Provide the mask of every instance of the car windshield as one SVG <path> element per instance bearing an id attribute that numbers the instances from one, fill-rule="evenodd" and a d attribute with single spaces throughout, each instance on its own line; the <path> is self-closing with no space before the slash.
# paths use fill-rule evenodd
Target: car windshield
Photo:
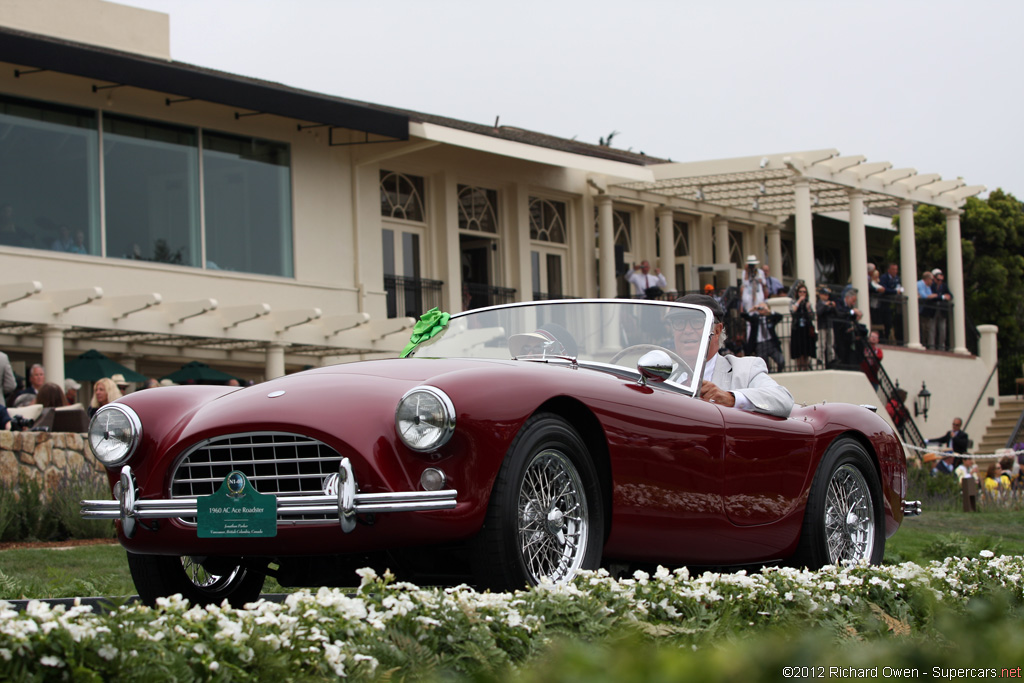
<path id="1" fill-rule="evenodd" d="M 444 330 L 433 338 L 420 344 L 412 354 L 418 357 L 510 359 L 552 361 L 560 359 L 586 365 L 617 366 L 636 373 L 638 360 L 649 351 L 661 349 L 669 353 L 673 366 L 670 381 L 693 392 L 699 388 L 698 377 L 706 357 L 713 321 L 710 311 L 704 307 L 656 301 L 622 299 L 604 300 L 544 301 L 473 310 L 453 316 Z"/>

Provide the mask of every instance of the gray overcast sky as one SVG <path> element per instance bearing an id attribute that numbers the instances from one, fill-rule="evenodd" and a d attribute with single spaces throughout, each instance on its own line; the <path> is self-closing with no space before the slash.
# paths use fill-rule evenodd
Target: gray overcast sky
<path id="1" fill-rule="evenodd" d="M 502 3 L 453 0 L 119 0 L 125 4 L 169 13 L 173 59 L 345 97 L 487 124 L 494 122 L 590 142 L 617 130 L 613 145 L 680 162 L 826 148 L 964 181 L 1007 190 L 1024 200 L 1024 165 L 1016 158 L 1024 149 L 1021 71 L 1024 64 L 1024 2 L 1013 0 L 858 0 L 708 0 L 702 1 L 514 0 Z"/>

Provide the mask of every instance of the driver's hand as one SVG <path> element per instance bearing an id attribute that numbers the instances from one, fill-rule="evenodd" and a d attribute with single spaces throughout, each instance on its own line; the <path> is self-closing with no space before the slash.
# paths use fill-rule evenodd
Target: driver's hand
<path id="1" fill-rule="evenodd" d="M 735 397 L 731 392 L 723 390 L 713 383 L 703 379 L 701 386 L 701 399 L 728 407 L 735 407 Z"/>

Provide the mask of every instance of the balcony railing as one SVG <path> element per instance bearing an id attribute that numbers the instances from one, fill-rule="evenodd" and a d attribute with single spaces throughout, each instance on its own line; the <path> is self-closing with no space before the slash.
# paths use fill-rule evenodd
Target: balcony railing
<path id="1" fill-rule="evenodd" d="M 468 310 L 516 302 L 516 289 L 476 283 L 463 283 L 464 296 L 469 295 L 468 303 L 464 308 Z"/>
<path id="2" fill-rule="evenodd" d="M 418 318 L 425 312 L 432 308 L 441 306 L 441 291 L 444 283 L 440 281 L 391 275 L 385 275 L 384 283 L 387 299 L 387 318 L 406 317 Z"/>

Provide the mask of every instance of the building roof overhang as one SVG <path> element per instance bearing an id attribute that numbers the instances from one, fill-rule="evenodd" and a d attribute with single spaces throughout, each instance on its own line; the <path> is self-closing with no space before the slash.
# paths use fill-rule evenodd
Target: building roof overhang
<path id="1" fill-rule="evenodd" d="M 179 97 L 201 100 L 254 112 L 270 114 L 322 125 L 353 130 L 400 140 L 409 139 L 409 116 L 392 111 L 386 111 L 366 104 L 288 87 L 280 84 L 248 78 L 173 61 L 160 59 L 38 35 L 4 27 L 0 29 L 0 61 L 31 68 L 57 72 L 96 80 L 105 84 L 136 87 Z"/>
<path id="2" fill-rule="evenodd" d="M 699 162 L 658 164 L 645 167 L 651 176 L 650 180 L 618 184 L 617 190 L 676 200 L 683 199 L 710 209 L 752 212 L 781 220 L 796 212 L 795 184 L 804 180 L 809 186 L 812 214 L 849 210 L 851 193 L 859 193 L 866 209 L 883 209 L 896 207 L 905 202 L 928 204 L 951 210 L 957 209 L 970 197 L 985 191 L 984 185 L 969 186 L 961 179 L 944 181 L 938 174 L 919 174 L 914 168 L 894 169 L 889 162 L 868 162 L 864 156 L 841 156 L 836 149 L 819 150 Z"/>

